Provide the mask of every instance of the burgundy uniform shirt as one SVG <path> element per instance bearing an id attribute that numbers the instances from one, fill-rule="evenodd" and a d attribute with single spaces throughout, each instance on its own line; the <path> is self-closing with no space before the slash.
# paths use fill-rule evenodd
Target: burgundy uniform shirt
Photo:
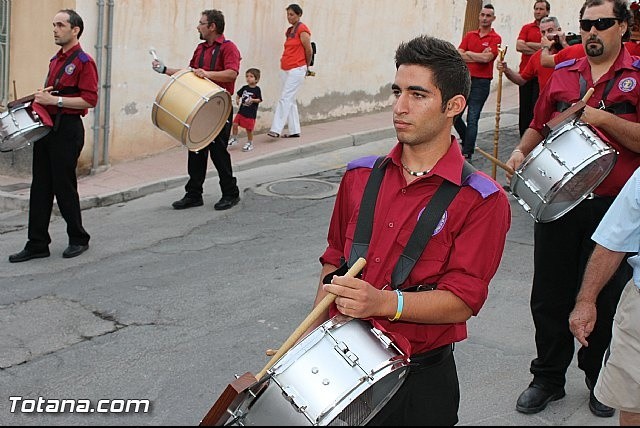
<path id="1" fill-rule="evenodd" d="M 64 66 L 68 58 L 75 52 L 82 49 L 79 43 L 64 53 L 61 48 L 56 55 L 50 60 L 49 71 L 46 86 L 54 86 L 53 91 L 64 91 L 60 96 L 67 97 L 80 97 L 93 107 L 97 104 L 98 98 L 98 74 L 96 65 L 93 59 L 84 51 L 77 55 L 69 64 Z M 80 109 L 62 108 L 61 112 L 65 114 L 86 116 L 88 109 Z M 58 113 L 59 109 L 56 105 L 48 105 L 44 107 L 50 115 L 54 116 Z M 57 85 L 54 85 L 56 78 L 63 66 L 64 70 Z"/>
<path id="2" fill-rule="evenodd" d="M 580 76 L 584 77 L 587 88 L 595 87 L 595 91 L 586 103 L 590 106 L 598 108 L 608 81 L 613 78 L 618 70 L 622 70 L 622 74 L 618 77 L 607 97 L 606 105 L 627 101 L 636 107 L 636 112 L 618 115 L 632 122 L 640 122 L 640 112 L 638 106 L 640 99 L 640 60 L 636 57 L 632 57 L 626 49 L 621 49 L 620 54 L 610 69 L 594 85 L 591 76 L 590 67 L 586 58 L 572 59 L 557 65 L 549 80 L 543 89 L 534 110 L 534 118 L 529 126 L 539 132 L 548 121 L 559 114 L 557 110 L 557 102 L 563 102 L 571 104 L 580 100 Z M 594 190 L 595 194 L 602 196 L 616 196 L 635 170 L 640 166 L 640 155 L 631 151 L 614 140 L 604 132 L 599 131 L 610 145 L 619 152 L 618 157 L 613 169 L 598 187 Z"/>
<path id="3" fill-rule="evenodd" d="M 195 50 L 189 65 L 193 69 L 201 68 L 207 71 L 220 71 L 230 69 L 239 73 L 241 57 L 239 50 L 235 44 L 230 40 L 225 39 L 224 35 L 221 35 L 210 45 L 205 42 L 200 43 Z M 214 83 L 226 90 L 231 94 L 234 94 L 235 88 L 235 81 L 227 82 L 219 82 L 214 80 Z M 213 53 L 217 45 L 221 45 L 213 69 L 211 69 L 211 62 Z M 204 49 L 204 57 L 201 66 L 200 59 Z"/>
<path id="4" fill-rule="evenodd" d="M 506 234 L 510 226 L 510 205 L 504 190 L 486 174 L 478 171 L 468 177 L 462 188 L 445 213 L 417 263 L 401 289 L 414 285 L 436 283 L 439 290 L 449 290 L 465 302 L 477 314 L 487 298 L 489 283 L 498 268 L 505 244 Z M 379 289 L 388 288 L 393 270 L 411 235 L 419 217 L 444 179 L 459 185 L 464 160 L 456 140 L 453 136 L 451 146 L 445 155 L 427 175 L 407 184 L 400 161 L 403 145 L 399 142 L 390 153 L 374 216 L 374 226 L 362 278 Z M 362 195 L 376 156 L 350 163 L 340 185 L 328 233 L 328 247 L 320 258 L 321 263 L 340 266 L 341 257 L 348 259 L 358 216 Z M 374 326 L 388 333 L 407 355 L 421 353 L 444 345 L 463 340 L 467 337 L 466 323 L 430 325 L 399 321 L 393 322 L 384 317 L 370 319 Z M 330 316 L 337 315 L 336 307 L 332 304 Z"/>

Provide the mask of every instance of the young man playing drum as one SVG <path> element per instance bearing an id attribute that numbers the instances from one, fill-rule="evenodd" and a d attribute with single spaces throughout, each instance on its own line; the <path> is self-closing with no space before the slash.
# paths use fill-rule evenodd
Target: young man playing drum
<path id="1" fill-rule="evenodd" d="M 543 142 L 542 130 L 549 120 L 558 116 L 562 110 L 582 99 L 589 88 L 595 88 L 580 119 L 600 131 L 619 154 L 612 170 L 587 198 L 561 217 L 553 221 L 535 224 L 534 247 L 534 274 L 531 298 L 531 309 L 536 331 L 535 336 L 537 357 L 531 361 L 530 369 L 534 379 L 517 400 L 516 408 L 519 412 L 530 414 L 542 411 L 550 401 L 561 399 L 565 394 L 566 371 L 574 355 L 574 339 L 569 329 L 569 315 L 574 305 L 588 258 L 594 247 L 591 237 L 595 229 L 616 196 L 640 163 L 640 118 L 637 106 L 640 102 L 640 63 L 623 48 L 622 41 L 630 30 L 630 10 L 625 0 L 586 0 L 580 12 L 581 39 L 587 57 L 567 61 L 557 67 L 541 93 L 535 108 L 533 121 L 506 164 L 516 170 L 537 145 Z M 597 301 L 597 321 L 591 334 L 588 347 L 582 346 L 578 353 L 578 365 L 585 373 L 585 381 L 590 391 L 595 385 L 599 375 L 604 353 L 611 339 L 613 315 L 622 290 L 631 277 L 631 267 L 624 262 L 604 288 Z M 589 406 L 593 414 L 600 417 L 612 417 L 614 409 L 599 402 L 591 391 Z M 507 172 L 507 180 L 513 176 Z"/>
<path id="2" fill-rule="evenodd" d="M 186 193 L 182 200 L 175 201 L 172 205 L 174 209 L 183 209 L 203 205 L 202 194 L 207 168 L 209 154 L 218 174 L 222 197 L 213 207 L 217 210 L 225 210 L 233 207 L 239 202 L 240 196 L 236 178 L 233 176 L 231 158 L 227 148 L 232 126 L 233 112 L 232 110 L 224 127 L 210 144 L 197 151 L 188 151 L 188 169 L 189 179 L 185 187 Z M 197 26 L 200 39 L 205 41 L 197 46 L 189 65 L 193 69 L 196 76 L 209 79 L 224 89 L 230 94 L 234 94 L 235 83 L 240 67 L 241 55 L 236 45 L 224 37 L 225 22 L 223 14 L 220 10 L 211 9 L 203 11 Z M 153 69 L 162 74 L 172 75 L 182 70 L 177 68 L 168 68 L 160 60 L 153 60 L 152 65 Z"/>
<path id="3" fill-rule="evenodd" d="M 400 45 L 396 52 L 396 75 L 392 88 L 395 98 L 392 117 L 399 142 L 379 165 L 374 156 L 350 162 L 340 185 L 328 233 L 328 247 L 320 258 L 323 267 L 315 304 L 319 304 L 329 292 L 336 295 L 334 304 L 316 322 L 316 326 L 338 313 L 368 321 L 375 327 L 391 336 L 412 363 L 405 382 L 382 410 L 372 418 L 370 425 L 454 425 L 458 422 L 459 386 L 452 345 L 467 338 L 465 321 L 478 313 L 487 298 L 489 283 L 499 266 L 510 222 L 510 206 L 503 188 L 485 174 L 474 170 L 465 160 L 455 137 L 451 134 L 454 118 L 464 110 L 471 83 L 467 65 L 451 43 L 427 36 L 421 36 Z M 360 252 L 367 262 L 360 279 L 346 276 L 344 259 L 353 264 L 362 246 L 359 237 L 369 224 L 371 233 L 365 250 Z M 413 246 L 407 244 L 414 230 L 418 237 L 431 239 L 418 245 L 416 263 L 403 271 L 397 281 L 394 272 L 407 251 L 413 253 Z M 370 198 L 368 179 L 384 174 L 374 189 L 379 190 L 377 198 Z M 440 205 L 440 189 L 456 189 L 452 200 Z M 361 228 L 356 226 L 368 212 L 371 216 Z M 432 226 L 423 225 L 421 221 L 431 216 Z M 375 208 L 369 209 L 369 202 L 376 199 Z"/>
<path id="4" fill-rule="evenodd" d="M 23 251 L 9 256 L 9 261 L 13 263 L 50 256 L 49 247 L 51 240 L 48 230 L 55 196 L 62 216 L 66 222 L 69 243 L 63 254 L 64 258 L 76 257 L 88 249 L 90 236 L 83 227 L 77 186 L 76 167 L 84 142 L 84 127 L 81 117 L 87 114 L 89 108 L 95 107 L 98 100 L 98 77 L 96 63 L 81 47 L 79 41 L 84 27 L 82 18 L 72 9 L 59 10 L 53 20 L 53 32 L 55 44 L 62 47 L 50 62 L 46 86 L 53 87 L 52 91 L 37 91 L 34 96 L 34 102 L 45 107 L 54 122 L 53 129 L 41 139 L 33 143 L 33 174 L 30 194 L 29 213 L 28 241 Z"/>

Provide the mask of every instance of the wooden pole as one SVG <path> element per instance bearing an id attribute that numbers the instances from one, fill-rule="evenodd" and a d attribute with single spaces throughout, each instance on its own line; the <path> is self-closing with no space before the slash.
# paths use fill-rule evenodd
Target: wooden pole
<path id="1" fill-rule="evenodd" d="M 503 71 L 499 69 L 498 76 L 497 99 L 496 112 L 496 118 L 495 123 L 493 153 L 494 158 L 498 158 L 499 125 L 500 119 L 501 100 L 502 90 L 502 79 Z M 498 52 L 499 50 L 498 60 L 502 62 L 506 53 L 508 46 L 503 47 L 502 49 L 501 45 L 498 45 Z M 492 166 L 492 177 L 495 181 L 497 172 L 496 169 L 496 165 L 495 162 Z"/>

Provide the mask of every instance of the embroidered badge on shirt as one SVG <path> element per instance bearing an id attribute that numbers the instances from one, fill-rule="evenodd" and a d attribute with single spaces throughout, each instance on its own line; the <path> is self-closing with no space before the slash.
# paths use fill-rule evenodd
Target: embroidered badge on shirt
<path id="1" fill-rule="evenodd" d="M 441 219 L 434 230 L 432 236 L 434 236 L 441 232 L 445 225 L 448 217 L 448 214 L 446 210 L 445 211 Z M 423 213 L 426 208 L 423 208 L 418 215 L 419 220 Z"/>
<path id="2" fill-rule="evenodd" d="M 636 86 L 637 82 L 634 78 L 630 77 L 621 80 L 618 85 L 620 91 L 625 92 L 629 92 L 633 90 Z"/>
<path id="3" fill-rule="evenodd" d="M 73 64 L 68 64 L 65 69 L 65 73 L 68 75 L 72 75 L 76 68 L 77 67 Z"/>
<path id="4" fill-rule="evenodd" d="M 440 221 L 436 227 L 434 231 L 432 236 L 434 236 L 439 233 L 441 232 L 445 225 L 448 217 L 448 215 L 447 211 L 445 211 Z"/>

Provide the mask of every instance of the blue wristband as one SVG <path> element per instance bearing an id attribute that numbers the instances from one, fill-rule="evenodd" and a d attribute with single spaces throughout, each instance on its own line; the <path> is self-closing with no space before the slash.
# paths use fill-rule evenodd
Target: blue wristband
<path id="1" fill-rule="evenodd" d="M 396 321 L 400 319 L 403 309 L 404 302 L 403 301 L 403 295 L 402 291 L 396 289 L 395 291 L 397 295 L 397 309 L 394 317 L 392 318 L 387 318 L 391 321 Z"/>

